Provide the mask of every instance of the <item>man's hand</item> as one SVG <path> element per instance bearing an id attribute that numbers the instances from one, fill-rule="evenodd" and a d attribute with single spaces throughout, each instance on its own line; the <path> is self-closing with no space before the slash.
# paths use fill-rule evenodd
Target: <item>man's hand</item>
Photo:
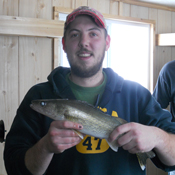
<path id="1" fill-rule="evenodd" d="M 76 130 L 80 130 L 84 127 L 82 125 L 68 121 L 53 121 L 50 126 L 50 128 L 46 136 L 45 135 L 45 139 L 47 143 L 47 150 L 52 153 L 60 153 L 67 149 L 68 149 L 78 144 L 81 140 L 79 136 L 73 131 Z"/>
<path id="2" fill-rule="evenodd" d="M 131 153 L 150 152 L 153 148 L 162 163 L 169 166 L 174 166 L 175 164 L 175 151 L 174 147 L 175 143 L 175 136 L 174 134 L 170 134 L 157 127 L 153 126 L 148 126 L 137 123 L 131 122 L 132 123 L 127 123 L 119 126 L 110 134 L 109 141 L 112 142 L 117 139 L 116 144 L 120 147 L 121 147 L 125 150 L 129 151 Z"/>
<path id="3" fill-rule="evenodd" d="M 73 122 L 65 121 L 53 121 L 50 126 L 48 133 L 42 138 L 31 148 L 26 152 L 25 159 L 25 163 L 27 168 L 32 174 L 39 175 L 44 174 L 50 163 L 55 153 L 61 153 L 65 150 L 74 146 L 80 142 L 81 141 L 80 137 L 72 130 L 80 130 L 83 128 L 82 125 Z"/>
<path id="4" fill-rule="evenodd" d="M 142 125 L 138 123 L 136 123 L 130 122 L 132 123 L 127 123 L 119 126 L 112 132 L 109 138 L 109 141 L 113 141 L 118 137 L 119 137 L 117 141 L 118 146 L 124 148 L 122 149 L 127 150 L 131 153 L 146 152 L 147 152 L 151 150 L 155 147 L 156 137 L 153 133 L 155 127 Z"/>

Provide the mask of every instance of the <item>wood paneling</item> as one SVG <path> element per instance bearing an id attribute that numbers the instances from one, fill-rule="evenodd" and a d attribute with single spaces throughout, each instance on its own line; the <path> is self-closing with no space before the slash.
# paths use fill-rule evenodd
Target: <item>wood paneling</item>
<path id="1" fill-rule="evenodd" d="M 114 1 L 110 1 L 110 9 L 109 13 L 115 15 L 121 15 L 122 12 L 119 13 L 119 9 L 122 9 L 123 9 L 120 5 L 120 8 L 119 7 L 119 5 L 120 3 Z M 122 10 L 122 11 L 123 11 L 124 10 Z"/>
<path id="2" fill-rule="evenodd" d="M 78 8 L 80 6 L 87 6 L 88 4 L 88 0 L 74 0 L 75 2 L 75 3 L 73 7 L 74 8 Z"/>
<path id="3" fill-rule="evenodd" d="M 50 72 L 52 68 L 52 57 L 51 50 L 47 48 L 51 48 L 51 39 L 34 37 L 20 37 L 19 40 L 19 83 L 19 102 L 21 102 L 21 101 L 28 90 L 33 85 L 47 80 L 47 77 Z"/>
<path id="4" fill-rule="evenodd" d="M 51 19 L 52 19 L 52 14 L 53 10 L 52 1 L 46 0 L 20 0 L 19 3 L 19 16 L 22 17 L 38 18 Z"/>
<path id="5" fill-rule="evenodd" d="M 51 5 L 55 6 L 68 8 L 72 8 L 74 5 L 73 1 L 74 2 L 76 1 L 74 0 L 53 0 L 53 4 Z M 82 1 L 83 1 L 84 0 L 82 0 Z"/>
<path id="6" fill-rule="evenodd" d="M 155 86 L 160 70 L 166 62 L 170 61 L 173 55 L 171 55 L 171 47 L 160 47 L 156 46 L 156 55 L 154 63 L 154 80 L 153 78 L 154 86 Z M 156 25 L 157 29 L 157 34 L 166 33 L 171 33 L 172 18 L 172 13 L 175 13 L 173 12 L 162 10 L 158 10 L 157 17 L 157 21 Z M 174 57 L 175 59 L 175 54 Z"/>
<path id="7" fill-rule="evenodd" d="M 0 89 L 0 120 L 3 120 L 5 125 L 5 129 L 8 131 L 10 127 L 15 113 L 18 106 L 18 37 L 4 36 L 0 36 Z M 18 0 L 0 0 L 0 15 L 18 15 Z M 0 174 L 5 175 L 6 175 L 5 167 L 4 166 L 3 157 L 4 143 L 0 143 Z"/>
<path id="8" fill-rule="evenodd" d="M 18 16 L 18 4 L 19 6 L 18 1 L 20 0 L 0 0 L 0 15 L 7 15 L 14 16 Z"/>
<path id="9" fill-rule="evenodd" d="M 64 22 L 60 21 L 49 20 L 45 19 L 33 18 L 20 17 L 12 16 L 0 16 L 0 35 L 10 35 L 25 36 L 29 36 L 48 37 L 55 37 L 62 36 L 63 30 Z"/>
<path id="10" fill-rule="evenodd" d="M 15 113 L 18 106 L 18 42 L 17 37 L 14 37 L 0 36 L 0 54 L 1 52 L 0 60 L 1 64 L 0 65 L 0 120 L 3 120 L 5 124 L 5 129 L 8 131 L 10 127 Z M 5 169 L 3 165 L 3 156 L 4 142 L 2 145 L 0 142 L 0 175 L 2 172 L 5 173 Z"/>
<path id="11" fill-rule="evenodd" d="M 139 18 L 148 19 L 149 13 L 148 15 L 149 9 L 147 7 L 143 7 L 134 5 L 131 5 L 131 17 L 135 17 Z"/>
<path id="12" fill-rule="evenodd" d="M 112 0 L 115 1 L 122 2 L 135 5 L 144 7 L 153 8 L 165 10 L 171 11 L 175 11 L 175 8 L 173 7 L 166 6 L 152 3 L 147 3 L 150 1 L 146 2 L 142 2 L 137 0 Z"/>

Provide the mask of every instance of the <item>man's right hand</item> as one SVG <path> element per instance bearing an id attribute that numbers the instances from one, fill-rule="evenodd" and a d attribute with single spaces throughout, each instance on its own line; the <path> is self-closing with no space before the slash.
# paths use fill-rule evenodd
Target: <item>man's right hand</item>
<path id="1" fill-rule="evenodd" d="M 72 122 L 68 121 L 53 121 L 50 126 L 49 130 L 44 139 L 45 139 L 46 143 L 47 149 L 50 153 L 61 153 L 65 150 L 70 148 L 78 144 L 81 140 L 81 138 L 73 131 L 76 130 L 80 130 L 84 127 L 83 126 L 77 123 Z"/>
<path id="2" fill-rule="evenodd" d="M 42 138 L 32 147 L 26 152 L 25 159 L 25 163 L 27 168 L 32 174 L 39 175 L 44 174 L 50 163 L 55 153 L 61 153 L 67 149 L 68 149 L 78 144 L 81 140 L 81 138 L 73 131 L 76 130 L 81 131 L 82 127 L 83 128 L 80 124 L 68 121 L 53 121 L 50 126 L 48 133 Z"/>

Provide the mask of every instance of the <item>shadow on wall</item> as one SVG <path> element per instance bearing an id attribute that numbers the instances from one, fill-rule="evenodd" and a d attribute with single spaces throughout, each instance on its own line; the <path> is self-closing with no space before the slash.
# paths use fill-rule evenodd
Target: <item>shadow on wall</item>
<path id="1" fill-rule="evenodd" d="M 2 144 L 5 140 L 4 138 L 5 136 L 5 128 L 3 120 L 0 120 L 0 141 Z"/>

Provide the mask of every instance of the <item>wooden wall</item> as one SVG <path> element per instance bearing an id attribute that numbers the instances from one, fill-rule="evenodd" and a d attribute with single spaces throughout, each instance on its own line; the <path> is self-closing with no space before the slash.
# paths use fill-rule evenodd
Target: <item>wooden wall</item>
<path id="1" fill-rule="evenodd" d="M 8 36 L 0 36 L 0 120 L 4 120 L 6 130 L 8 132 L 16 112 L 16 110 L 28 89 L 35 84 L 46 80 L 47 76 L 52 69 L 53 47 L 53 43 L 52 39 L 47 38 Z M 53 6 L 71 8 L 75 8 L 82 5 L 87 5 L 95 8 L 103 13 L 110 14 L 121 15 L 123 16 L 141 18 L 155 20 L 156 22 L 155 30 L 156 34 L 163 33 L 175 33 L 175 12 L 156 8 L 146 7 L 138 5 L 133 5 L 126 3 L 120 3 L 116 0 L 22 0 L 0 0 L 0 15 L 5 15 L 36 18 L 53 19 Z M 156 46 L 154 50 L 153 80 L 154 80 L 153 84 L 155 85 L 159 72 L 162 67 L 165 63 L 174 59 L 175 57 L 175 47 L 161 47 Z M 0 175 L 6 175 L 3 159 L 3 155 L 4 143 L 0 143 Z M 149 163 L 147 175 L 160 175 L 167 174 L 157 169 Z"/>

